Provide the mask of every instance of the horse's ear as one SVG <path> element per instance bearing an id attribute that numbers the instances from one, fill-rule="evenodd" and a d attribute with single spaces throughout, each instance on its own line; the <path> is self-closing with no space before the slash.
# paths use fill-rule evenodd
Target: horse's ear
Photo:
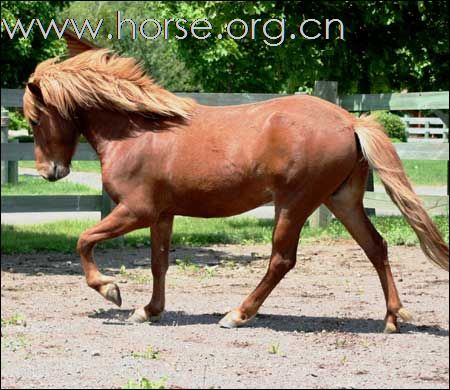
<path id="1" fill-rule="evenodd" d="M 36 98 L 42 102 L 44 101 L 41 89 L 39 85 L 36 81 L 32 81 L 27 83 L 27 87 L 29 90 Z"/>

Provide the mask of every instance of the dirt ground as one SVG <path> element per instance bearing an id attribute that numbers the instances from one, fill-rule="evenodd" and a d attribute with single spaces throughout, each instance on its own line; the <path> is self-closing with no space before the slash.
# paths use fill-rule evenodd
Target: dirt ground
<path id="1" fill-rule="evenodd" d="M 390 249 L 392 267 L 404 305 L 416 316 L 412 323 L 402 325 L 402 334 L 386 335 L 382 333 L 385 308 L 382 292 L 376 273 L 357 245 L 351 242 L 300 245 L 297 265 L 272 293 L 251 325 L 238 329 L 222 329 L 217 324 L 222 315 L 235 306 L 258 284 L 268 264 L 269 245 L 238 246 L 234 245 L 197 248 L 173 248 L 171 262 L 180 259 L 183 263 L 171 267 L 168 274 L 166 314 L 159 323 L 132 325 L 125 321 L 134 308 L 147 303 L 151 294 L 150 249 L 96 250 L 96 259 L 105 273 L 117 276 L 124 305 L 119 310 L 86 286 L 77 255 L 46 254 L 2 256 L 1 291 L 2 340 L 1 359 L 1 388 L 119 388 L 142 377 L 155 381 L 163 378 L 169 388 L 449 388 L 449 273 L 430 265 L 418 247 L 394 247 Z"/>

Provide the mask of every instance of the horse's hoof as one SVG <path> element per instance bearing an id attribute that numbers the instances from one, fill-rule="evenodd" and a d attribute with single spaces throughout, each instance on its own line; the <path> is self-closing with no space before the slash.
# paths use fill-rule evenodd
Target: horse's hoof
<path id="1" fill-rule="evenodd" d="M 138 309 L 136 309 L 132 315 L 128 320 L 129 322 L 136 323 L 143 323 L 147 321 L 148 319 L 148 317 L 144 309 L 142 308 Z"/>
<path id="2" fill-rule="evenodd" d="M 389 322 L 387 323 L 386 323 L 384 331 L 385 334 L 399 333 L 399 327 L 394 324 L 395 323 Z"/>
<path id="3" fill-rule="evenodd" d="M 220 327 L 229 329 L 243 326 L 249 323 L 254 317 L 255 316 L 248 318 L 242 318 L 242 316 L 239 310 L 234 310 L 230 312 L 225 316 L 219 322 Z"/>
<path id="4" fill-rule="evenodd" d="M 404 308 L 403 307 L 398 310 L 397 315 L 404 321 L 411 321 L 413 320 L 413 316 Z"/>
<path id="5" fill-rule="evenodd" d="M 105 294 L 104 297 L 109 301 L 110 301 L 120 307 L 122 303 L 122 300 L 120 290 L 118 286 L 114 283 L 111 283 L 107 285 L 107 289 Z"/>
<path id="6" fill-rule="evenodd" d="M 160 321 L 162 317 L 162 313 L 155 315 L 148 315 L 144 308 L 138 308 L 140 309 L 136 309 L 128 321 L 135 323 L 142 323 L 147 322 L 147 321 L 151 323 Z"/>

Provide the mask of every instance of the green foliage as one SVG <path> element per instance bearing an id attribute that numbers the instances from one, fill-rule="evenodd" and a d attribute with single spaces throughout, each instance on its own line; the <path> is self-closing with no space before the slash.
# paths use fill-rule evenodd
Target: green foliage
<path id="1" fill-rule="evenodd" d="M 376 93 L 406 90 L 412 91 L 446 90 L 448 82 L 448 1 L 403 1 L 395 2 L 363 1 L 349 1 L 333 2 L 325 0 L 312 1 L 297 1 L 183 2 L 95 1 L 72 1 L 69 7 L 64 9 L 68 1 L 6 1 L 2 3 L 2 16 L 11 27 L 19 16 L 26 28 L 33 18 L 40 18 L 45 26 L 57 13 L 59 21 L 74 17 L 80 26 L 86 17 L 95 25 L 100 18 L 104 18 L 101 34 L 95 43 L 100 46 L 113 48 L 122 54 L 133 56 L 140 59 L 149 73 L 164 87 L 176 91 L 233 92 L 283 92 L 310 91 L 315 80 L 338 80 L 340 93 Z M 33 29 L 29 39 L 9 39 L 2 23 L 1 47 L 2 51 L 2 87 L 20 87 L 41 60 L 64 53 L 64 41 L 56 39 L 55 34 L 45 41 L 38 28 Z M 174 23 L 170 25 L 168 39 L 145 40 L 139 33 L 137 39 L 132 40 L 129 26 L 123 28 L 123 39 L 107 39 L 108 33 L 115 33 L 116 13 L 120 9 L 123 18 L 133 18 L 138 24 L 147 18 L 185 18 L 189 23 L 198 18 L 207 17 L 213 26 L 212 37 L 202 40 L 191 37 L 178 40 L 174 38 Z M 299 37 L 299 25 L 307 18 L 314 18 L 322 22 L 322 30 L 312 24 L 307 32 L 314 35 L 318 30 L 322 33 L 326 18 L 339 18 L 344 24 L 344 40 L 336 39 L 339 30 L 332 28 L 332 39 L 307 40 Z M 224 32 L 225 24 L 236 18 L 243 19 L 251 26 L 251 19 L 263 19 L 256 25 L 255 40 L 249 35 L 241 40 L 219 39 L 217 35 Z M 285 18 L 285 41 L 280 45 L 271 47 L 262 41 L 277 41 L 263 36 L 262 24 L 272 18 Z M 273 37 L 280 32 L 280 26 L 272 22 L 267 30 Z M 235 34 L 241 34 L 242 28 L 236 27 Z M 290 33 L 296 33 L 297 39 L 290 39 Z"/>
<path id="2" fill-rule="evenodd" d="M 9 124 L 8 126 L 10 130 L 19 130 L 26 129 L 30 132 L 30 128 L 28 123 L 22 114 L 18 111 L 10 111 L 9 114 Z"/>
<path id="3" fill-rule="evenodd" d="M 391 138 L 400 140 L 402 142 L 406 142 L 407 140 L 406 126 L 399 116 L 386 111 L 376 111 L 375 115 L 377 119 L 383 126 L 385 131 L 388 135 Z"/>
<path id="4" fill-rule="evenodd" d="M 66 46 L 64 40 L 59 40 L 54 32 L 45 40 L 36 24 L 27 39 L 24 38 L 16 32 L 16 36 L 11 40 L 4 25 L 3 18 L 12 31 L 19 17 L 23 25 L 26 30 L 33 19 L 38 17 L 45 27 L 51 19 L 55 17 L 58 11 L 62 9 L 69 1 L 2 1 L 1 14 L 2 19 L 1 32 L 2 74 L 1 88 L 17 88 L 22 87 L 30 75 L 34 70 L 37 64 L 44 60 L 64 53 Z"/>
<path id="5" fill-rule="evenodd" d="M 335 2 L 321 0 L 312 2 L 308 1 L 284 2 L 277 1 L 201 2 L 162 2 L 159 6 L 165 18 L 179 17 L 190 20 L 205 17 L 213 23 L 212 38 L 201 40 L 190 37 L 183 40 L 173 40 L 169 43 L 176 45 L 178 55 L 194 73 L 194 80 L 201 84 L 205 92 L 293 92 L 312 88 L 315 80 L 338 80 L 340 93 L 366 93 L 389 92 L 406 88 L 412 91 L 447 89 L 448 81 L 448 3 L 444 1 L 425 2 L 421 1 L 380 2 L 376 1 L 347 1 Z M 238 41 L 226 38 L 220 39 L 216 36 L 224 31 L 224 25 L 237 17 L 251 25 L 251 19 L 286 18 L 286 39 L 280 46 L 271 47 L 263 42 L 262 24 L 258 24 L 255 39 L 248 37 Z M 335 39 L 336 31 L 330 40 L 290 39 L 290 33 L 297 32 L 302 20 L 314 18 L 322 22 L 329 17 L 341 19 L 345 27 L 345 40 Z M 273 24 L 270 33 L 276 36 L 279 29 Z"/>
<path id="6" fill-rule="evenodd" d="M 184 60 L 177 55 L 174 44 L 163 39 L 147 40 L 137 33 L 136 40 L 132 39 L 130 24 L 126 23 L 123 26 L 121 39 L 107 39 L 108 33 L 116 35 L 116 13 L 120 10 L 122 20 L 129 19 L 135 20 L 139 29 L 139 23 L 148 18 L 160 18 L 159 2 L 123 1 L 75 1 L 58 16 L 60 20 L 70 17 L 75 19 L 80 26 L 87 17 L 95 26 L 101 18 L 103 18 L 102 33 L 94 43 L 102 47 L 110 48 L 125 56 L 131 56 L 140 60 L 144 67 L 159 84 L 172 91 L 194 91 L 200 88 L 192 79 L 191 71 L 186 65 Z M 88 39 L 89 35 L 84 37 Z"/>

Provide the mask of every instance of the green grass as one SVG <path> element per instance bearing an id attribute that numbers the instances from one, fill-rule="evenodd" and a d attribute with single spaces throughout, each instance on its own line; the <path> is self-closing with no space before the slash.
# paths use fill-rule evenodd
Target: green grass
<path id="1" fill-rule="evenodd" d="M 269 350 L 268 349 L 269 354 L 279 355 L 281 353 L 280 344 L 281 343 L 277 342 L 270 345 Z"/>
<path id="2" fill-rule="evenodd" d="M 197 246 L 216 244 L 238 244 L 271 243 L 273 220 L 239 217 L 220 219 L 201 219 L 182 217 L 176 217 L 172 241 L 174 245 Z M 34 225 L 2 225 L 1 238 L 1 249 L 3 254 L 43 252 L 53 252 L 74 253 L 79 234 L 96 222 L 83 220 L 84 221 L 63 221 Z M 415 234 L 402 217 L 375 217 L 371 219 L 378 230 L 391 245 L 413 245 L 418 243 Z M 324 228 L 314 229 L 307 226 L 302 230 L 302 242 L 309 242 L 317 240 L 325 240 L 346 239 L 351 238 L 344 227 L 338 221 L 334 221 Z M 126 247 L 139 247 L 143 245 L 150 245 L 149 229 L 141 229 L 126 235 L 123 242 Z M 438 216 L 433 219 L 448 242 L 449 232 L 447 216 Z M 105 248 L 117 247 L 122 243 L 116 240 L 102 242 L 99 246 Z"/>
<path id="3" fill-rule="evenodd" d="M 143 352 L 137 352 L 133 351 L 131 354 L 132 357 L 136 359 L 156 360 L 160 359 L 160 352 L 156 350 L 151 346 L 148 346 L 146 350 Z"/>
<path id="4" fill-rule="evenodd" d="M 25 348 L 26 347 L 30 346 L 30 342 L 29 338 L 25 335 L 21 334 L 18 334 L 18 335 L 2 337 L 1 340 L 1 347 L 2 351 L 5 350 L 9 350 L 13 352 L 16 352 Z"/>
<path id="5" fill-rule="evenodd" d="M 19 325 L 26 325 L 26 321 L 24 316 L 22 314 L 16 313 L 11 316 L 12 317 L 6 318 L 1 317 L 1 327 L 10 326 L 10 325 L 14 326 Z"/>
<path id="6" fill-rule="evenodd" d="M 157 381 L 150 381 L 149 379 L 145 378 L 141 378 L 136 382 L 132 381 L 134 380 L 129 380 L 127 383 L 124 387 L 124 389 L 165 389 L 166 387 L 167 378 L 163 377 Z"/>
<path id="7" fill-rule="evenodd" d="M 402 160 L 404 167 L 408 176 L 414 185 L 431 186 L 438 186 L 440 185 L 445 186 L 447 183 L 447 161 L 431 160 L 427 161 L 415 160 Z M 380 181 L 375 173 L 375 183 L 380 184 Z"/>
<path id="8" fill-rule="evenodd" d="M 97 190 L 87 186 L 75 183 L 57 181 L 59 182 L 49 182 L 40 177 L 19 175 L 19 183 L 14 185 L 9 183 L 1 186 L 2 195 L 70 195 L 74 194 L 93 195 L 101 193 Z"/>
<path id="9" fill-rule="evenodd" d="M 101 173 L 100 161 L 94 160 L 96 161 L 73 161 L 71 165 L 71 167 L 72 171 L 77 172 L 90 172 Z M 35 169 L 35 161 L 19 161 L 19 167 L 22 168 L 31 168 Z"/>

